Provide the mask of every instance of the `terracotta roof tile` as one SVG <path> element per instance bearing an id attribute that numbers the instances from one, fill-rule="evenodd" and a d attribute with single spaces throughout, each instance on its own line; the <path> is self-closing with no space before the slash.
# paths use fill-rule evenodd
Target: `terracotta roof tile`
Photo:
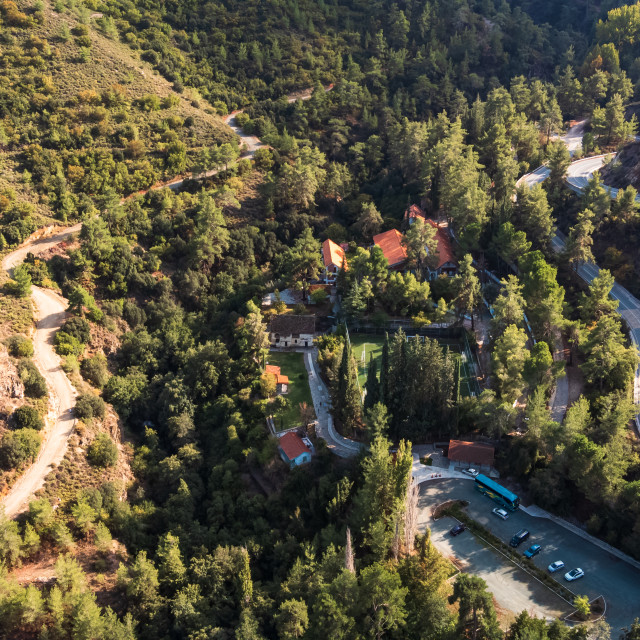
<path id="1" fill-rule="evenodd" d="M 298 434 L 294 432 L 288 432 L 280 438 L 278 444 L 289 460 L 293 460 L 303 453 L 307 452 L 311 455 L 311 451 Z"/>
<path id="2" fill-rule="evenodd" d="M 407 258 L 407 253 L 405 247 L 401 244 L 402 235 L 398 230 L 394 229 L 375 235 L 373 238 L 374 244 L 380 247 L 383 253 L 387 259 L 391 267 L 402 264 Z"/>
<path id="3" fill-rule="evenodd" d="M 455 440 L 450 440 L 448 455 L 449 460 L 476 464 L 479 465 L 490 465 L 494 462 L 495 448 L 481 443 Z"/>
<path id="4" fill-rule="evenodd" d="M 337 268 L 342 268 L 345 256 L 345 253 L 341 246 L 329 239 L 326 239 L 322 245 L 323 261 L 326 268 L 334 264 Z"/>
<path id="5" fill-rule="evenodd" d="M 424 223 L 426 219 L 425 213 L 418 205 L 412 204 L 405 212 L 404 217 L 409 220 L 416 219 L 422 219 Z"/>
<path id="6" fill-rule="evenodd" d="M 457 265 L 457 261 L 454 256 L 450 237 L 446 228 L 439 226 L 436 222 L 431 219 L 426 219 L 426 223 L 427 223 L 436 228 L 437 249 L 439 257 L 437 268 L 439 268 L 449 262 Z"/>

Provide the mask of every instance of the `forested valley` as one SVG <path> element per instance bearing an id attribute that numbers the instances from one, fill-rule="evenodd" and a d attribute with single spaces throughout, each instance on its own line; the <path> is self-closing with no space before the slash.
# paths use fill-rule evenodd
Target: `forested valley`
<path id="1" fill-rule="evenodd" d="M 630 619 L 626 630 L 545 621 L 524 611 L 505 614 L 482 579 L 455 566 L 439 552 L 419 523 L 421 499 L 413 481 L 413 447 L 462 436 L 495 444 L 499 476 L 522 496 L 640 560 L 640 471 L 633 390 L 639 354 L 610 294 L 616 281 L 638 295 L 640 214 L 634 187 L 623 184 L 613 200 L 597 171 L 578 195 L 564 181 L 572 159 L 612 154 L 636 138 L 640 74 L 640 3 L 502 0 L 0 0 L 0 249 L 7 260 L 27 241 L 24 259 L 0 275 L 0 359 L 3 371 L 0 413 L 0 498 L 12 492 L 45 446 L 56 412 L 49 376 L 42 373 L 33 292 L 43 290 L 67 308 L 50 341 L 77 393 L 67 450 L 21 513 L 0 514 L 0 637 L 87 640 L 179 639 L 216 640 L 404 638 L 430 640 L 639 638 L 640 622 Z M 313 422 L 321 419 L 312 388 L 308 401 L 292 403 L 294 388 L 307 384 L 307 371 L 289 375 L 290 399 L 267 368 L 272 357 L 269 324 L 277 315 L 316 319 L 317 374 L 328 389 L 336 432 L 362 446 L 352 457 L 337 457 Z M 478 393 L 462 393 L 462 358 L 433 338 L 406 339 L 432 326 L 453 328 L 479 357 Z M 289 469 L 268 423 L 303 427 L 315 450 L 310 464 Z M 329 239 L 345 257 L 329 302 L 323 248 Z M 353 353 L 359 327 L 374 327 L 382 344 L 380 359 Z M 455 274 L 436 274 L 441 229 L 450 233 Z M 395 230 L 406 269 L 396 269 L 375 237 Z M 566 415 L 555 421 L 550 408 L 563 376 L 572 393 Z M 584 120 L 581 144 L 570 152 L 561 135 Z M 518 179 L 545 164 L 549 177 L 531 188 Z M 595 261 L 603 268 L 588 285 L 579 276 L 580 266 Z M 71 227 L 73 233 L 43 249 L 37 241 Z M 567 241 L 558 251 L 556 231 Z"/>

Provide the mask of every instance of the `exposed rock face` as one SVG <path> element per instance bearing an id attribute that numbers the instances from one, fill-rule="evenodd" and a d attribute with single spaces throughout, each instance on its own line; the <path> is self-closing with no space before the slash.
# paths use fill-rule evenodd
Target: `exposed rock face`
<path id="1" fill-rule="evenodd" d="M 601 172 L 601 178 L 604 184 L 617 188 L 625 188 L 630 184 L 640 191 L 640 143 L 635 142 L 625 146 L 618 154 L 615 161 L 604 167 Z"/>
<path id="2" fill-rule="evenodd" d="M 22 399 L 24 396 L 24 386 L 18 374 L 16 367 L 12 362 L 5 347 L 0 345 L 0 406 L 5 407 L 10 399 Z"/>

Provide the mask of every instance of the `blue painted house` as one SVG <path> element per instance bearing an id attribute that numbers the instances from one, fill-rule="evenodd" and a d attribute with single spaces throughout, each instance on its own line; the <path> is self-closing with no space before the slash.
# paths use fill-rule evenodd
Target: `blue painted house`
<path id="1" fill-rule="evenodd" d="M 282 460 L 291 468 L 299 466 L 310 462 L 312 455 L 312 446 L 310 441 L 306 438 L 302 437 L 293 431 L 285 434 L 279 439 L 278 447 Z"/>

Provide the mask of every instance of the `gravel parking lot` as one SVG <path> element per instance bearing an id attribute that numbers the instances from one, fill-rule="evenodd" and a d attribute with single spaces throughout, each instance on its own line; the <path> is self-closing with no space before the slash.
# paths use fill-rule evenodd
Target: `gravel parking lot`
<path id="1" fill-rule="evenodd" d="M 444 536 L 449 524 L 432 523 L 429 512 L 433 506 L 452 499 L 469 501 L 468 514 L 503 541 L 508 542 L 516 531 L 524 527 L 531 532 L 531 537 L 519 547 L 522 552 L 530 545 L 536 543 L 542 545 L 542 551 L 533 559 L 536 565 L 545 569 L 554 560 L 564 560 L 566 569 L 553 576 L 575 593 L 593 598 L 603 595 L 607 604 L 607 620 L 613 629 L 613 638 L 621 628 L 630 625 L 635 617 L 640 616 L 640 571 L 602 549 L 547 519 L 533 517 L 519 510 L 504 521 L 490 513 L 497 504 L 475 491 L 473 480 L 441 479 L 423 483 L 420 487 L 420 523 L 422 527 L 431 526 L 436 546 L 449 555 L 455 555 L 469 564 L 469 571 L 482 576 L 488 583 L 500 605 L 513 611 L 541 607 L 550 612 L 554 609 L 542 600 L 530 583 L 535 579 L 527 577 L 526 581 L 519 575 L 502 573 L 496 566 L 493 552 L 482 553 L 461 539 L 472 536 L 467 532 L 453 539 Z M 563 576 L 566 571 L 580 566 L 585 572 L 585 577 L 572 583 L 565 582 Z M 500 566 L 514 566 L 505 559 L 500 559 Z M 451 551 L 446 550 L 445 541 L 450 547 Z M 500 574 L 494 579 L 490 577 L 495 573 Z M 506 580 L 505 587 L 500 586 Z"/>

